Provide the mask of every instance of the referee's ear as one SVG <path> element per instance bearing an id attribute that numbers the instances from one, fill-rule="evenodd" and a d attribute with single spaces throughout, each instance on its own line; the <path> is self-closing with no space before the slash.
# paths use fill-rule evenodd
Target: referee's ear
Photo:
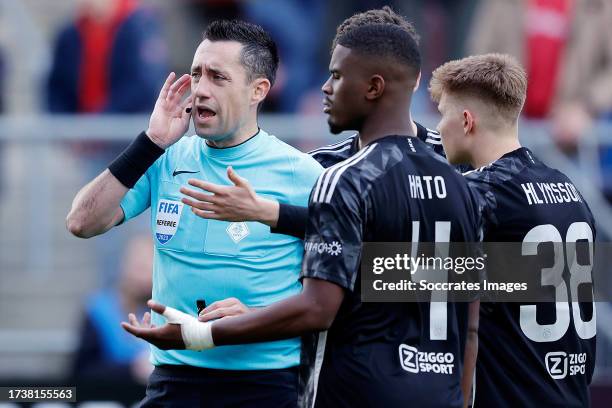
<path id="1" fill-rule="evenodd" d="M 270 91 L 271 85 L 270 81 L 266 78 L 256 78 L 253 82 L 252 86 L 253 91 L 251 100 L 252 104 L 256 104 L 259 105 L 266 97 L 269 91 Z"/>

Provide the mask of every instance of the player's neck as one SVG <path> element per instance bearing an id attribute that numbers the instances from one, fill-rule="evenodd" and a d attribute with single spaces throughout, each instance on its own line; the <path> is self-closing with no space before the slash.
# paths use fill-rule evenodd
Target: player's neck
<path id="1" fill-rule="evenodd" d="M 397 135 L 416 136 L 417 132 L 417 128 L 416 125 L 412 119 L 410 112 L 408 114 L 400 115 L 395 115 L 395 119 L 392 114 L 380 119 L 370 117 L 364 124 L 359 133 L 359 147 L 360 149 L 381 138 L 391 135 Z"/>
<path id="2" fill-rule="evenodd" d="M 518 131 L 515 127 L 501 132 L 499 131 L 483 133 L 476 141 L 477 146 L 473 151 L 471 161 L 471 165 L 475 168 L 486 166 L 494 162 L 506 154 L 515 150 L 521 147 L 518 137 Z"/>

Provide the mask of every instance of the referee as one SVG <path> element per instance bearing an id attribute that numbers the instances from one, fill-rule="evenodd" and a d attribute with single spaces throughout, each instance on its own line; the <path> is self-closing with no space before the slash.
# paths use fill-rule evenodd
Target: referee
<path id="1" fill-rule="evenodd" d="M 268 34 L 259 26 L 239 21 L 216 21 L 208 27 L 193 59 L 191 74 L 175 79 L 173 72 L 167 78 L 150 119 L 149 127 L 101 174 L 78 193 L 67 218 L 67 227 L 74 235 L 85 238 L 100 234 L 138 215 L 150 207 L 155 250 L 153 278 L 153 298 L 186 314 L 197 316 L 196 302 L 202 299 L 208 304 L 230 297 L 240 298 L 248 307 L 262 307 L 300 293 L 301 286 L 298 280 L 303 251 L 298 238 L 271 233 L 269 227 L 259 223 L 204 220 L 194 215 L 181 201 L 180 188 L 192 177 L 219 184 L 227 184 L 226 173 L 233 174 L 230 165 L 247 179 L 258 194 L 288 204 L 306 206 L 311 189 L 323 169 L 313 158 L 296 150 L 260 129 L 257 123 L 257 110 L 273 84 L 278 63 L 276 46 Z M 189 350 L 161 350 L 152 346 L 152 362 L 157 367 L 150 378 L 143 406 L 262 406 L 287 407 L 296 405 L 300 343 L 296 337 L 250 345 L 238 345 L 201 352 Z M 148 315 L 139 323 L 132 314 L 129 322 L 139 326 L 162 325 L 164 320 L 160 315 Z M 192 116 L 197 137 L 183 137 L 188 128 Z M 247 180 L 234 178 L 237 183 Z M 191 95 L 184 99 L 191 87 Z"/>

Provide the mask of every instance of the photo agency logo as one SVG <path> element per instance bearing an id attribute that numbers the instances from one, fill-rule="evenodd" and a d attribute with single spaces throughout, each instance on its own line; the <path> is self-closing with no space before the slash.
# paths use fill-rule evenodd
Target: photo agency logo
<path id="1" fill-rule="evenodd" d="M 598 247 L 588 240 L 579 240 L 571 237 L 567 243 L 562 240 L 551 242 L 545 241 L 468 243 L 454 242 L 400 243 L 396 242 L 378 243 L 364 243 L 361 256 L 361 299 L 366 302 L 405 302 L 426 301 L 436 292 L 443 301 L 468 302 L 478 298 L 484 301 L 530 303 L 543 302 L 560 303 L 577 302 L 612 301 L 612 278 L 608 265 L 612 265 L 612 247 L 607 243 L 599 243 Z M 593 320 L 590 312 L 585 315 L 585 323 Z"/>

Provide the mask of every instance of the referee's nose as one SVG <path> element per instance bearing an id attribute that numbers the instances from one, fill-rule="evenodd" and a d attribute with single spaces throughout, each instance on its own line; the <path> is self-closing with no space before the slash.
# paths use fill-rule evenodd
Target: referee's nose
<path id="1" fill-rule="evenodd" d="M 192 81 L 192 93 L 196 99 L 196 103 L 198 99 L 210 99 L 211 95 L 210 89 L 211 91 L 210 81 L 206 78 L 202 77 L 201 79 L 194 84 Z"/>

